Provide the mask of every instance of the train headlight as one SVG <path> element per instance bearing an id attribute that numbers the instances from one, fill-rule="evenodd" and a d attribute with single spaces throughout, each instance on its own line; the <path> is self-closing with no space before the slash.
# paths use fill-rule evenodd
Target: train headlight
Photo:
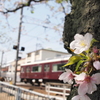
<path id="1" fill-rule="evenodd" d="M 33 79 L 32 81 L 34 84 L 35 80 L 35 79 Z"/>
<path id="2" fill-rule="evenodd" d="M 43 79 L 40 79 L 37 81 L 42 82 L 43 82 Z"/>

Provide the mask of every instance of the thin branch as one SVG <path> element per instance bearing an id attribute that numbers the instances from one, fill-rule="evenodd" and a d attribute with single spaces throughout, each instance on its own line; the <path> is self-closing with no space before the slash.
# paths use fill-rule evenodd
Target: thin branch
<path id="1" fill-rule="evenodd" d="M 62 3 L 61 4 L 61 5 L 63 9 L 64 14 L 66 15 L 65 7 L 64 7 Z"/>
<path id="2" fill-rule="evenodd" d="M 22 8 L 27 7 L 31 5 L 31 2 L 39 2 L 48 1 L 50 0 L 29 0 L 26 4 L 22 4 L 18 5 L 19 6 L 14 9 L 10 10 L 6 9 L 6 11 L 0 11 L 1 13 L 6 14 L 10 12 L 14 12 Z"/>

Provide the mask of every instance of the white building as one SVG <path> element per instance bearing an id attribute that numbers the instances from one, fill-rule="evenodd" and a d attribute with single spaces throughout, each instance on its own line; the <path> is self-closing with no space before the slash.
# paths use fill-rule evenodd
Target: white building
<path id="1" fill-rule="evenodd" d="M 43 60 L 49 59 L 53 59 L 58 57 L 65 56 L 69 55 L 69 54 L 64 52 L 56 51 L 49 49 L 42 49 L 35 51 L 28 53 L 27 52 L 27 57 L 25 59 L 25 63 L 30 63 Z"/>

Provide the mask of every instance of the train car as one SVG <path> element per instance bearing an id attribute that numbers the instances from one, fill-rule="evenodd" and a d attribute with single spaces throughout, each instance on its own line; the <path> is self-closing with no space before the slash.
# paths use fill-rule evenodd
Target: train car
<path id="1" fill-rule="evenodd" d="M 11 82 L 9 81 L 14 81 L 14 77 L 15 73 L 14 72 L 10 72 L 6 71 L 8 72 L 1 72 L 1 78 L 2 76 L 5 80 L 6 81 Z M 16 82 L 20 82 L 21 78 L 20 80 L 20 74 L 21 73 L 17 72 L 16 77 Z"/>
<path id="2" fill-rule="evenodd" d="M 42 82 L 44 83 L 47 82 L 60 82 L 60 80 L 58 80 L 58 79 L 62 72 L 64 72 L 64 67 L 61 66 L 65 65 L 68 61 L 69 57 L 65 58 L 55 59 L 50 60 L 40 61 L 28 64 L 21 65 L 21 70 L 20 75 L 21 81 L 26 83 L 28 82 L 32 84 L 35 82 L 39 84 Z"/>

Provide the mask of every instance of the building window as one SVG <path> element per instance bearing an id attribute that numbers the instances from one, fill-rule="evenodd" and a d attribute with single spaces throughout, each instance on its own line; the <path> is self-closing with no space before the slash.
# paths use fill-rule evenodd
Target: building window
<path id="1" fill-rule="evenodd" d="M 31 57 L 31 53 L 27 53 L 29 54 L 26 56 Z"/>
<path id="2" fill-rule="evenodd" d="M 31 61 L 29 61 L 26 63 L 31 63 Z"/>
<path id="3" fill-rule="evenodd" d="M 39 55 L 39 51 L 37 51 L 36 50 L 35 55 Z"/>
<path id="4" fill-rule="evenodd" d="M 33 66 L 32 68 L 32 72 L 41 72 L 41 66 Z"/>
<path id="5" fill-rule="evenodd" d="M 62 71 L 66 68 L 62 67 L 62 66 L 66 64 L 53 64 L 52 68 L 52 72 Z"/>
<path id="6" fill-rule="evenodd" d="M 56 54 L 56 57 L 61 57 L 61 55 L 60 54 Z"/>

